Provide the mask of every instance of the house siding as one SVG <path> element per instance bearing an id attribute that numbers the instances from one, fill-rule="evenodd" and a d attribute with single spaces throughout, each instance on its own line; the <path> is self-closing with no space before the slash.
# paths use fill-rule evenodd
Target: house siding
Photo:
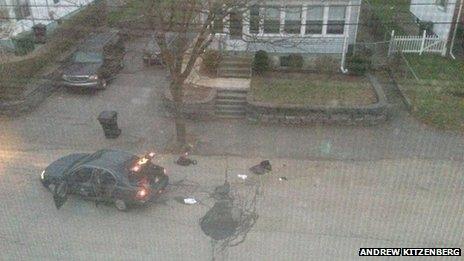
<path id="1" fill-rule="evenodd" d="M 237 40 L 227 39 L 224 49 L 230 51 L 241 51 L 254 52 L 260 50 L 264 50 L 268 52 L 285 54 L 288 53 L 314 54 L 342 54 L 345 39 L 345 35 L 293 35 L 277 34 L 273 36 L 261 34 L 256 36 L 250 37 L 249 28 L 249 24 L 245 21 L 243 27 L 243 40 Z M 345 0 L 321 1 L 295 0 L 293 1 L 266 1 L 266 6 L 290 6 L 294 5 L 303 6 L 346 6 L 345 19 L 348 29 L 348 35 L 347 44 L 351 44 L 355 43 L 357 34 L 361 0 Z M 325 16 L 328 16 L 328 11 L 325 11 Z M 225 31 L 228 32 L 226 27 Z"/>
<path id="2" fill-rule="evenodd" d="M 8 27 L 9 27 L 8 32 L 0 33 L 0 38 L 7 39 L 15 36 L 23 32 L 30 31 L 34 24 L 40 24 L 48 25 L 54 23 L 54 20 L 65 17 L 70 14 L 93 2 L 95 0 L 85 0 L 69 1 L 61 0 L 56 3 L 52 0 L 28 0 L 30 8 L 30 16 L 19 20 L 15 13 L 15 8 L 16 0 L 6 0 L 7 10 L 8 10 L 10 19 Z"/>
<path id="3" fill-rule="evenodd" d="M 410 10 L 416 17 L 422 21 L 429 21 L 434 23 L 433 30 L 436 35 L 443 39 L 448 39 L 450 34 L 451 26 L 454 17 L 456 5 L 457 0 L 451 0 L 447 1 L 446 8 L 443 8 L 436 4 L 436 0 L 411 0 Z"/>

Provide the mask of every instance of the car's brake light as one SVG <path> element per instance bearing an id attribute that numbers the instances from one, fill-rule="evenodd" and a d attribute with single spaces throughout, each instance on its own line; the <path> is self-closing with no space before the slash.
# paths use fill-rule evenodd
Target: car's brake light
<path id="1" fill-rule="evenodd" d="M 151 153 L 146 154 L 146 156 L 141 157 L 135 164 L 131 169 L 131 171 L 136 172 L 140 171 L 143 165 L 147 164 L 150 160 L 154 158 L 156 154 L 153 152 L 149 152 Z"/>
<path id="2" fill-rule="evenodd" d="M 137 192 L 136 196 L 138 199 L 142 199 L 146 197 L 148 194 L 148 190 L 145 188 L 139 188 L 139 190 Z"/>

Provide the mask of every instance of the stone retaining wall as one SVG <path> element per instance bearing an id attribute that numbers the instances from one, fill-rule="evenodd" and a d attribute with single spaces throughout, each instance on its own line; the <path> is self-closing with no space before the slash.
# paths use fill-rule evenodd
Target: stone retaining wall
<path id="1" fill-rule="evenodd" d="M 184 117 L 191 119 L 202 119 L 211 118 L 215 116 L 215 106 L 216 90 L 211 88 L 210 94 L 205 99 L 198 101 L 187 101 L 184 103 L 183 110 Z M 175 109 L 173 99 L 171 94 L 169 90 L 167 90 L 163 98 L 163 102 L 167 112 L 169 117 L 175 114 Z"/>
<path id="2" fill-rule="evenodd" d="M 363 124 L 372 125 L 384 122 L 389 118 L 389 108 L 383 88 L 374 76 L 367 75 L 375 91 L 377 98 L 377 103 L 365 106 L 339 107 L 310 106 L 289 104 L 285 105 L 277 105 L 270 103 L 252 101 L 250 96 L 247 99 L 248 103 L 246 108 L 248 120 L 255 122 L 266 123 L 276 123 L 297 125 L 312 124 L 342 124 L 346 125 Z"/>
<path id="3" fill-rule="evenodd" d="M 22 113 L 28 112 L 39 105 L 42 101 L 46 99 L 55 88 L 54 83 L 50 80 L 39 80 L 31 86 L 28 86 L 26 91 L 21 99 L 9 101 L 0 101 L 0 114 L 5 115 L 12 116 L 16 116 Z"/>

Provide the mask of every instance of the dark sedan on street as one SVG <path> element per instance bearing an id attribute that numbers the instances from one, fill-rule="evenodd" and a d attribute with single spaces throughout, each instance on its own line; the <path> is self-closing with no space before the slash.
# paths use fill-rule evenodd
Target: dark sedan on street
<path id="1" fill-rule="evenodd" d="M 141 157 L 132 154 L 127 152 L 115 150 L 101 150 L 92 154 L 80 153 L 68 155 L 57 160 L 51 164 L 41 173 L 40 178 L 42 184 L 52 192 L 56 207 L 59 209 L 65 202 L 68 194 L 76 194 L 88 199 L 100 202 L 104 202 L 113 203 L 117 209 L 122 211 L 126 210 L 129 205 L 143 205 L 159 195 L 165 189 L 168 184 L 168 177 L 164 168 L 152 163 L 155 153 L 149 153 Z"/>

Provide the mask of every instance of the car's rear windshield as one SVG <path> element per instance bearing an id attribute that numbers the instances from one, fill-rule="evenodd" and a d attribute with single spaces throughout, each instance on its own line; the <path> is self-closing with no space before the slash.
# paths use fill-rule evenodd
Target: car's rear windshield
<path id="1" fill-rule="evenodd" d="M 74 62 L 83 63 L 98 63 L 102 61 L 103 59 L 102 54 L 97 52 L 89 52 L 79 51 L 74 54 Z"/>

